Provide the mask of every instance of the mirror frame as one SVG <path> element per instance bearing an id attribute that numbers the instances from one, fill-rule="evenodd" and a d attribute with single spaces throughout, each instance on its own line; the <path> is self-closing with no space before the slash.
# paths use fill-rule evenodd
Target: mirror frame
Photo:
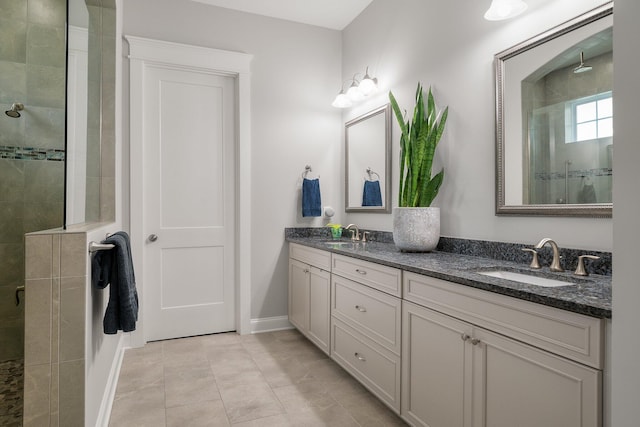
<path id="1" fill-rule="evenodd" d="M 511 58 L 586 25 L 613 14 L 613 2 L 609 2 L 512 47 L 495 55 L 496 124 L 496 215 L 556 216 L 591 217 L 612 217 L 613 203 L 575 204 L 560 205 L 556 204 L 542 205 L 538 204 L 522 205 L 505 205 L 505 149 L 504 102 L 505 96 L 504 89 L 505 62 Z"/>
<path id="2" fill-rule="evenodd" d="M 374 213 L 391 213 L 391 138 L 391 105 L 388 103 L 345 123 L 345 212 Z M 383 183 L 384 193 L 384 206 L 380 207 L 374 206 L 369 206 L 349 207 L 349 128 L 379 114 L 384 114 L 385 132 L 385 145 L 384 152 L 385 158 L 384 162 L 385 171 L 380 175 L 380 179 L 385 181 Z"/>

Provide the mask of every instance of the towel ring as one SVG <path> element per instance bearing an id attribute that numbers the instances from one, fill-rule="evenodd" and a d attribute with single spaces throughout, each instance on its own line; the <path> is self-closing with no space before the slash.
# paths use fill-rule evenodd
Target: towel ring
<path id="1" fill-rule="evenodd" d="M 376 172 L 375 172 L 370 168 L 372 167 L 368 167 L 366 170 L 367 176 L 368 174 L 368 179 L 369 181 L 373 181 L 373 179 L 372 175 L 376 175 L 378 179 L 379 182 L 380 178 L 380 175 Z"/>
<path id="2" fill-rule="evenodd" d="M 311 172 L 312 172 L 312 167 L 310 165 L 306 165 L 305 168 L 304 172 L 301 175 L 301 176 L 303 179 L 307 178 L 308 173 Z M 318 178 L 320 177 L 318 174 Z"/>

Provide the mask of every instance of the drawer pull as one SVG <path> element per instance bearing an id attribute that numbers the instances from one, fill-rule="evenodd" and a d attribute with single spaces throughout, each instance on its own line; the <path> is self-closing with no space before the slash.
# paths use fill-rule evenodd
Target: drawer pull
<path id="1" fill-rule="evenodd" d="M 366 358 L 361 355 L 357 352 L 353 354 L 355 355 L 354 356 L 359 360 L 363 362 L 367 361 L 366 360 Z"/>
<path id="2" fill-rule="evenodd" d="M 355 270 L 355 271 L 360 274 L 362 275 L 366 275 L 367 274 L 366 270 L 358 269 Z"/>
<path id="3" fill-rule="evenodd" d="M 356 309 L 360 312 L 365 312 L 367 311 L 365 307 L 359 305 L 355 305 L 355 309 Z"/>

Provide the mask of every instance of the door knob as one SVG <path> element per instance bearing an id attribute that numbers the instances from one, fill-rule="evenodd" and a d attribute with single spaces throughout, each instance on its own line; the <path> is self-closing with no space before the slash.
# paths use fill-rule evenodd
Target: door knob
<path id="1" fill-rule="evenodd" d="M 158 240 L 158 236 L 155 234 L 151 234 L 148 236 L 148 240 L 151 242 L 154 242 Z"/>

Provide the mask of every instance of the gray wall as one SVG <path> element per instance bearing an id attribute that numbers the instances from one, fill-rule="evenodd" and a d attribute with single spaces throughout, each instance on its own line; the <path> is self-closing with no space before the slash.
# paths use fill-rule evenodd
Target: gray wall
<path id="1" fill-rule="evenodd" d="M 640 34 L 638 23 L 640 16 L 640 3 L 635 0 L 616 0 L 614 18 L 614 121 L 615 137 L 614 164 L 615 168 L 614 191 L 614 225 L 613 230 L 614 252 L 613 312 L 612 403 L 613 416 L 612 425 L 616 427 L 629 427 L 637 425 L 640 418 L 640 407 L 637 402 L 640 391 L 640 370 L 637 365 L 640 358 L 640 341 L 635 338 L 640 320 L 638 305 L 640 301 L 640 287 L 638 283 L 638 243 L 640 239 L 640 229 L 638 222 L 640 207 L 640 195 L 637 175 L 640 162 L 640 145 L 638 139 L 640 124 L 635 106 L 640 98 L 640 87 L 637 80 L 637 70 L 640 65 L 640 60 L 637 55 L 637 44 Z"/>
<path id="2" fill-rule="evenodd" d="M 365 103 L 345 112 L 342 120 L 346 121 L 388 101 L 387 92 L 391 89 L 402 107 L 409 109 L 413 107 L 416 84 L 419 80 L 425 87 L 432 86 L 437 104 L 450 107 L 447 127 L 437 153 L 435 171 L 440 164 L 445 167 L 445 180 L 435 203 L 441 210 L 441 232 L 445 236 L 532 244 L 547 236 L 554 238 L 560 246 L 610 251 L 612 247 L 612 219 L 505 217 L 495 217 L 495 130 L 493 57 L 499 52 L 604 3 L 600 0 L 568 1 L 528 1 L 529 7 L 526 13 L 508 21 L 487 22 L 482 17 L 490 2 L 474 2 L 423 0 L 375 0 L 343 33 L 343 77 L 362 71 L 368 65 L 380 82 L 381 92 Z M 371 214 L 348 214 L 347 221 L 375 229 L 392 230 L 391 215 Z M 399 127 L 394 122 L 393 135 L 393 205 L 397 206 L 398 146 Z"/>
<path id="3" fill-rule="evenodd" d="M 124 34 L 253 54 L 251 73 L 252 189 L 252 267 L 251 318 L 261 318 L 287 315 L 287 300 L 288 254 L 282 231 L 287 226 L 323 226 L 322 219 L 303 219 L 300 215 L 298 194 L 301 174 L 308 163 L 316 174 L 321 175 L 322 204 L 337 207 L 342 197 L 340 174 L 342 168 L 340 111 L 330 106 L 341 84 L 341 34 L 337 31 L 218 8 L 184 0 L 126 0 L 124 4 Z M 124 94 L 128 92 L 128 70 L 124 70 Z M 128 111 L 124 111 L 125 139 L 127 134 Z"/>
<path id="4" fill-rule="evenodd" d="M 23 306 L 15 307 L 14 293 L 16 286 L 24 284 L 24 233 L 63 226 L 64 192 L 64 162 L 59 161 L 64 145 L 65 92 L 65 34 L 66 0 L 34 0 L 22 1 L 0 0 L 0 110 L 0 146 L 4 147 L 0 164 L 0 360 L 21 358 L 23 353 Z M 15 101 L 26 105 L 19 118 L 10 118 L 4 114 Z M 47 150 L 54 160 L 46 160 Z M 25 151 L 25 147 L 37 149 Z M 49 150 L 61 150 L 56 153 Z"/>

